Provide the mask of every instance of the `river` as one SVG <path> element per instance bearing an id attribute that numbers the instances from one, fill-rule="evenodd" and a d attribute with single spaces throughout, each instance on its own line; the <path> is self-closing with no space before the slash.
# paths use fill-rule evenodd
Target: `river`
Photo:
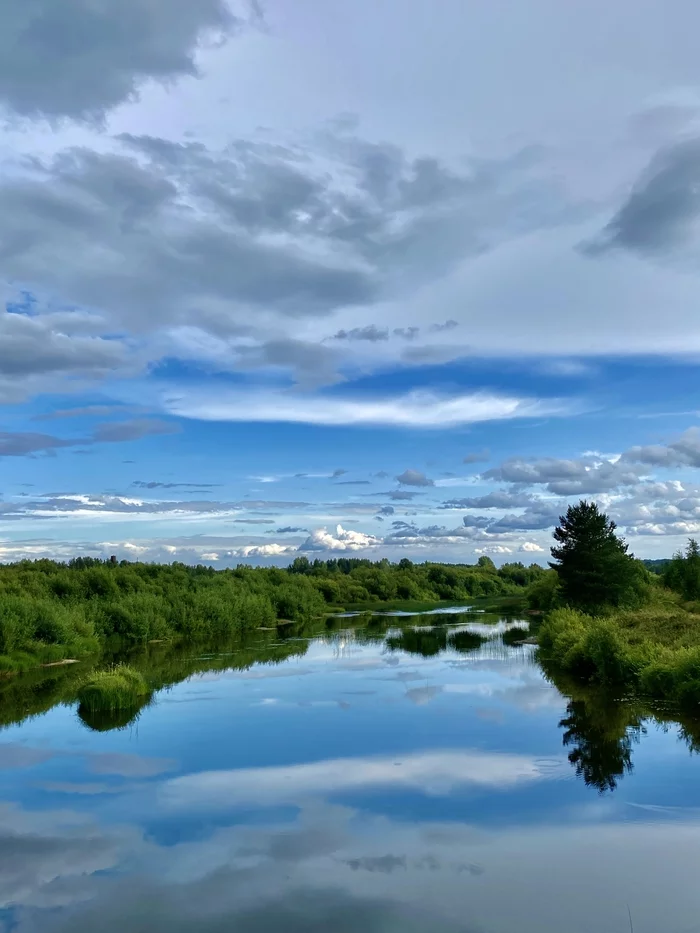
<path id="1" fill-rule="evenodd" d="M 418 933 L 690 933 L 700 929 L 700 758 L 693 754 L 700 726 L 626 699 L 560 692 L 545 676 L 514 619 L 453 610 L 453 614 L 337 618 L 311 636 L 299 631 L 262 633 L 243 647 L 211 652 L 153 646 L 149 661 L 164 687 L 132 721 L 89 721 L 63 696 L 74 671 L 55 671 L 5 684 L 0 704 L 0 932 L 5 933 L 190 933 Z"/>

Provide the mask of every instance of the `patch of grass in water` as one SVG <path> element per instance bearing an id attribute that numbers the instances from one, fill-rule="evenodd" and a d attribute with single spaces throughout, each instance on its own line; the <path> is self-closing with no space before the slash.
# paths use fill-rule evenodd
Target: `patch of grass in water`
<path id="1" fill-rule="evenodd" d="M 139 708 L 150 699 L 153 691 L 142 674 L 129 666 L 123 664 L 93 674 L 83 684 L 78 693 L 78 698 L 81 708 L 92 713 L 101 712 L 112 712 Z"/>

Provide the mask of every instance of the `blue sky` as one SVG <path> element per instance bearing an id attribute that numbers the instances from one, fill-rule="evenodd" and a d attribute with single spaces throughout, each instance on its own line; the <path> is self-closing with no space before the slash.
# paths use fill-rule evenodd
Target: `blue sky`
<path id="1" fill-rule="evenodd" d="M 298 554 L 456 560 L 547 560 L 551 528 L 568 503 L 587 495 L 611 513 L 639 557 L 668 556 L 700 529 L 699 303 L 700 70 L 695 47 L 700 11 L 690 0 L 657 3 L 533 0 L 525 6 L 459 0 L 299 1 L 125 0 L 121 4 L 8 0 L 0 18 L 0 559 L 87 554 L 232 565 L 240 561 L 285 563 Z"/>

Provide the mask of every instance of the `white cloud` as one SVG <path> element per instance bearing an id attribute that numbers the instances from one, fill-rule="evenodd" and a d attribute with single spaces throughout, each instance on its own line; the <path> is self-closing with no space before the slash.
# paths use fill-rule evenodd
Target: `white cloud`
<path id="1" fill-rule="evenodd" d="M 180 394 L 175 387 L 162 402 L 169 413 L 183 417 L 211 421 L 295 422 L 322 425 L 370 425 L 434 429 L 472 423 L 565 414 L 569 405 L 557 400 L 541 400 L 483 393 L 443 396 L 431 391 L 416 390 L 394 398 L 348 398 L 301 394 L 297 392 L 268 392 L 253 390 L 247 394 L 219 392 L 215 394 L 196 390 Z"/>
<path id="2" fill-rule="evenodd" d="M 522 755 L 466 751 L 444 750 L 388 757 L 335 759 L 292 766 L 203 772 L 172 779 L 162 785 L 160 793 L 163 803 L 174 808 L 220 809 L 255 803 L 271 804 L 333 793 L 386 786 L 407 788 L 438 796 L 448 795 L 456 788 L 471 785 L 493 788 L 508 788 L 516 785 L 555 778 L 557 769 L 549 759 L 545 766 L 539 759 Z M 565 765 L 562 759 L 558 764 L 561 769 Z"/>
<path id="3" fill-rule="evenodd" d="M 382 540 L 372 535 L 345 529 L 339 524 L 336 528 L 335 534 L 329 532 L 324 528 L 314 530 L 304 543 L 299 546 L 298 551 L 330 551 L 361 550 L 375 547 L 381 544 Z"/>
<path id="4" fill-rule="evenodd" d="M 542 553 L 546 550 L 536 543 L 527 541 L 522 544 L 519 549 L 521 552 L 528 553 Z"/>

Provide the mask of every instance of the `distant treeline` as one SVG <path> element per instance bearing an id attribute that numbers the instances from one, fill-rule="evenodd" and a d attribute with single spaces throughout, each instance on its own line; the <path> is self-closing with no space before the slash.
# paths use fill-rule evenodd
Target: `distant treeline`
<path id="1" fill-rule="evenodd" d="M 515 595 L 542 578 L 545 572 L 539 565 L 507 564 L 497 569 L 491 559 L 484 556 L 474 565 L 377 561 L 343 558 L 324 561 L 298 558 L 287 569 L 243 566 L 223 570 L 177 563 L 164 565 L 77 558 L 67 564 L 44 560 L 0 566 L 0 669 L 12 670 L 68 656 L 83 656 L 99 649 L 108 639 L 137 642 L 176 638 L 197 639 L 222 638 L 249 630 L 273 626 L 280 620 L 306 621 L 326 614 L 330 608 L 367 603 L 456 601 Z"/>

